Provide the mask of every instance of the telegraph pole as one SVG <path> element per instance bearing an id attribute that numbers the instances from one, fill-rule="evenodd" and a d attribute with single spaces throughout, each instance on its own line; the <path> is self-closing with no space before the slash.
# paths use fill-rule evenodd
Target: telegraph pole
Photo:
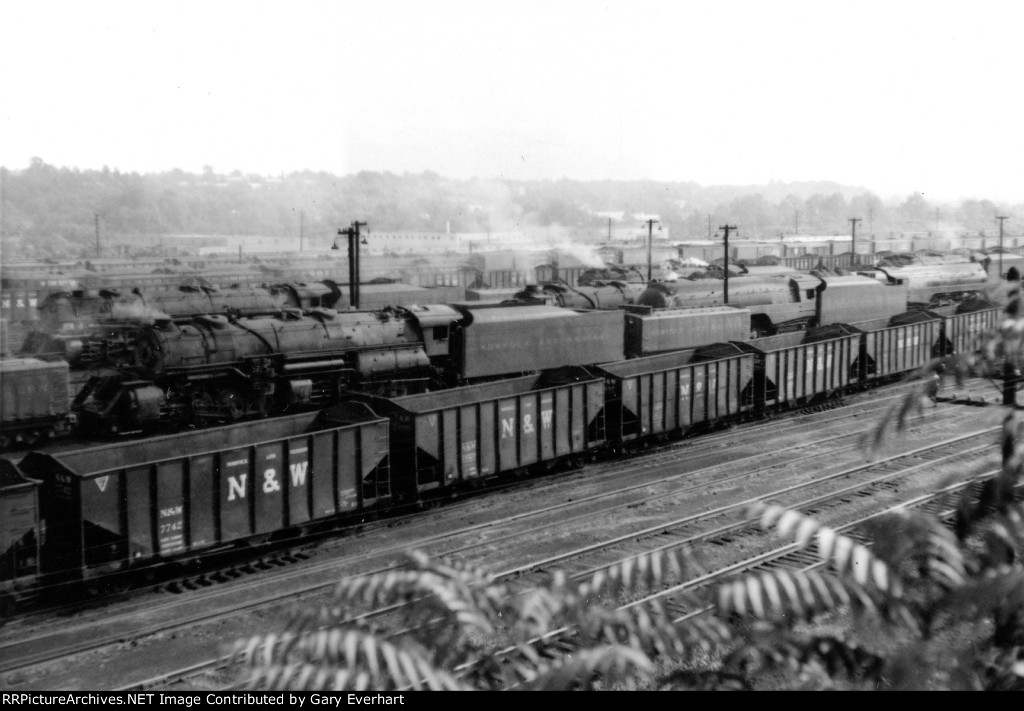
<path id="1" fill-rule="evenodd" d="M 101 258 L 101 239 L 100 218 L 99 214 L 94 214 L 95 229 L 96 241 L 96 254 L 97 258 Z"/>
<path id="2" fill-rule="evenodd" d="M 729 280 L 729 233 L 733 230 L 738 230 L 737 226 L 727 224 L 718 228 L 724 231 L 724 303 L 729 304 L 729 294 L 728 290 Z"/>
<path id="3" fill-rule="evenodd" d="M 360 276 L 359 258 L 360 228 L 367 226 L 366 222 L 353 221 L 349 228 L 338 230 L 337 235 L 347 237 L 348 243 L 349 278 L 350 305 L 358 310 L 360 299 L 360 286 L 359 282 Z M 366 244 L 365 237 L 361 243 Z M 337 248 L 336 241 L 333 248 Z"/>
<path id="4" fill-rule="evenodd" d="M 862 218 L 849 218 L 848 220 L 851 224 L 851 249 L 852 257 L 851 266 L 857 263 L 856 248 L 856 227 L 858 222 L 862 221 Z"/>
<path id="5" fill-rule="evenodd" d="M 1009 218 L 1006 216 L 997 216 L 996 218 L 999 222 L 999 246 L 1000 250 L 999 255 L 999 266 L 998 266 L 1000 278 L 1003 278 L 1002 262 L 1003 256 L 1004 221 Z"/>
<path id="6" fill-rule="evenodd" d="M 799 217 L 800 213 L 797 209 L 797 211 L 795 211 L 795 234 L 799 234 Z"/>
<path id="7" fill-rule="evenodd" d="M 657 222 L 660 229 L 660 220 L 648 219 L 646 222 L 648 229 L 647 258 L 647 281 L 650 282 L 652 278 L 652 253 L 653 231 L 653 224 Z"/>

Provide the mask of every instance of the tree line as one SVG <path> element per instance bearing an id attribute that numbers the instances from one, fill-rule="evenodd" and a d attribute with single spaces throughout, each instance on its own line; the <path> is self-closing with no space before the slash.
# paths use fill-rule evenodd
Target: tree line
<path id="1" fill-rule="evenodd" d="M 343 177 L 324 172 L 301 171 L 273 176 L 217 172 L 209 165 L 199 174 L 177 169 L 159 173 L 122 172 L 116 169 L 88 170 L 54 166 L 34 157 L 26 169 L 0 168 L 0 231 L 6 258 L 92 257 L 98 222 L 106 237 L 187 234 L 327 237 L 355 218 L 368 222 L 375 231 L 475 232 L 508 231 L 558 225 L 601 233 L 609 219 L 601 213 L 656 214 L 675 240 L 703 238 L 723 223 L 740 224 L 742 235 L 752 237 L 785 234 L 846 234 L 851 216 L 860 218 L 858 233 L 881 234 L 931 231 L 996 234 L 996 215 L 1010 215 L 1009 230 L 1024 213 L 1024 206 L 999 205 L 989 200 L 966 200 L 956 204 L 933 204 L 916 192 L 901 201 L 885 201 L 870 191 L 825 181 L 744 186 L 702 186 L 692 182 L 547 180 L 527 181 L 446 178 L 432 172 L 398 174 L 365 171 Z"/>

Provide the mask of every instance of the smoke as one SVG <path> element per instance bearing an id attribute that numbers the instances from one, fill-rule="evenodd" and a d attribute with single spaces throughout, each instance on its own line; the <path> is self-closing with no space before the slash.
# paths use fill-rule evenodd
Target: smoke
<path id="1" fill-rule="evenodd" d="M 172 318 L 167 314 L 154 308 L 145 305 L 140 302 L 122 303 L 124 302 L 115 302 L 111 310 L 111 317 L 115 320 L 136 322 L 141 324 L 152 325 L 158 321 L 168 321 Z"/>
<path id="2" fill-rule="evenodd" d="M 606 266 L 604 261 L 595 248 L 589 245 L 578 243 L 566 239 L 554 245 L 552 249 L 557 252 L 567 253 L 574 257 L 580 262 L 582 266 L 590 268 L 603 268 Z"/>

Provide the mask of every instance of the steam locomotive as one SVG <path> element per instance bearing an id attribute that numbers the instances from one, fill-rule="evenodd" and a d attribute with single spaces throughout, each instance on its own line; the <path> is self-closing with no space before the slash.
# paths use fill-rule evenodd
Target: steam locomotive
<path id="1" fill-rule="evenodd" d="M 883 285 L 879 281 L 861 276 L 822 277 L 794 272 L 787 273 L 740 276 L 729 281 L 727 293 L 725 281 L 716 279 L 682 280 L 675 282 L 653 282 L 638 299 L 638 304 L 656 309 L 674 307 L 704 307 L 728 304 L 748 309 L 751 313 L 750 327 L 751 335 L 761 337 L 839 323 L 850 323 L 900 314 L 907 310 L 907 288 L 902 285 Z"/>
<path id="2" fill-rule="evenodd" d="M 202 425 L 277 414 L 298 408 L 320 408 L 338 401 L 343 393 L 354 391 L 399 394 L 447 388 L 457 384 L 568 365 L 581 365 L 622 358 L 624 333 L 622 312 L 582 312 L 541 305 L 496 306 L 483 304 L 392 308 L 371 312 L 315 308 L 305 311 L 287 310 L 273 317 L 233 318 L 222 315 L 203 315 L 181 323 L 168 318 L 150 324 L 105 322 L 86 343 L 84 367 L 107 373 L 90 378 L 74 402 L 82 425 L 88 431 L 106 433 L 138 432 L 169 423 Z"/>
<path id="3" fill-rule="evenodd" d="M 1014 255 L 1004 255 L 1001 266 L 999 260 L 974 261 L 957 263 L 919 264 L 900 266 L 878 265 L 870 275 L 886 284 L 904 286 L 908 291 L 908 302 L 912 308 L 927 308 L 945 304 L 958 303 L 966 299 L 979 296 L 996 288 L 1006 279 L 1017 282 L 1024 271 L 1024 258 Z"/>

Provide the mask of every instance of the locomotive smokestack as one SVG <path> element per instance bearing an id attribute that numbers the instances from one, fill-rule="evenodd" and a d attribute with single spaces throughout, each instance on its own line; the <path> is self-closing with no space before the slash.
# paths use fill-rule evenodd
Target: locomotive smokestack
<path id="1" fill-rule="evenodd" d="M 327 308 L 335 308 L 337 304 L 341 301 L 342 295 L 341 289 L 337 283 L 332 280 L 326 279 L 322 281 L 324 285 L 330 288 L 330 294 L 321 298 L 321 304 Z"/>

